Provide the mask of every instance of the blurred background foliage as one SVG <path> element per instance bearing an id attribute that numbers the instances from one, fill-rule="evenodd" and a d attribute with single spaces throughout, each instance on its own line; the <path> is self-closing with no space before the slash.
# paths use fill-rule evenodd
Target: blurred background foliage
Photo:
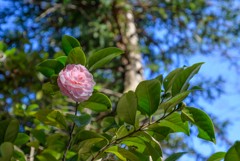
<path id="1" fill-rule="evenodd" d="M 0 0 L 0 116 L 1 120 L 16 118 L 20 121 L 21 126 L 20 131 L 29 134 L 30 129 L 43 129 L 47 136 L 57 129 L 46 126 L 35 119 L 32 115 L 36 110 L 49 108 L 62 109 L 64 113 L 73 111 L 74 104 L 69 98 L 65 98 L 59 93 L 54 97 L 45 96 L 41 89 L 42 84 L 48 81 L 45 77 L 36 71 L 35 66 L 44 60 L 58 57 L 64 55 L 61 46 L 61 39 L 64 34 L 72 35 L 79 40 L 87 58 L 100 49 L 112 46 L 118 47 L 125 51 L 124 55 L 115 59 L 105 68 L 94 71 L 93 77 L 97 83 L 96 88 L 108 95 L 113 103 L 113 111 L 109 113 L 90 113 L 95 119 L 89 128 L 99 131 L 101 120 L 106 116 L 114 115 L 114 109 L 121 93 L 129 89 L 134 89 L 134 82 L 138 83 L 144 79 L 149 79 L 161 74 L 165 74 L 175 68 L 180 66 L 180 62 L 188 63 L 188 58 L 197 54 L 207 55 L 214 54 L 228 60 L 238 73 L 239 61 L 234 52 L 239 50 L 239 30 L 239 5 L 238 1 L 224 0 L 213 1 L 201 0 L 85 0 L 18 0 Z M 203 98 L 210 103 L 225 91 L 223 87 L 225 80 L 220 76 L 215 80 L 207 78 L 199 73 L 200 80 L 193 83 L 207 90 L 203 92 L 195 92 L 188 100 L 187 104 L 199 107 L 197 103 L 198 98 Z M 190 151 L 195 153 L 196 160 L 205 160 L 204 156 L 195 149 L 188 143 L 192 140 L 181 135 L 171 135 L 169 142 L 162 142 L 163 151 L 169 155 L 177 151 Z M 232 144 L 226 136 L 226 129 L 229 124 L 229 120 L 221 121 L 212 114 L 210 115 L 214 122 L 218 139 L 228 146 Z M 57 141 L 56 145 L 63 148 L 49 148 L 60 154 L 68 140 L 64 138 Z M 24 153 L 29 154 L 29 147 L 23 147 Z"/>

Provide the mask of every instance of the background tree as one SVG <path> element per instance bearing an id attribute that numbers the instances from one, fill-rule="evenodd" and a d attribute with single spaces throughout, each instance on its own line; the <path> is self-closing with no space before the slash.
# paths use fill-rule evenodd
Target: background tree
<path id="1" fill-rule="evenodd" d="M 100 70 L 96 70 L 94 75 L 96 82 L 100 83 L 100 91 L 104 92 L 109 95 L 113 103 L 118 101 L 118 97 L 122 93 L 135 88 L 137 84 L 143 80 L 143 69 L 151 71 L 151 77 L 155 77 L 154 73 L 163 73 L 168 70 L 182 58 L 186 61 L 188 57 L 196 53 L 209 54 L 219 54 L 230 61 L 237 66 L 238 59 L 234 59 L 227 48 L 238 50 L 236 37 L 238 36 L 239 26 L 237 19 L 237 3 L 233 1 L 220 1 L 221 3 L 214 1 L 195 0 L 191 1 L 182 1 L 176 0 L 159 2 L 154 0 L 150 1 L 140 0 L 132 1 L 112 0 L 90 1 L 68 0 L 64 1 L 14 1 L 2 2 L 0 17 L 1 24 L 7 23 L 7 25 L 2 25 L 0 29 L 0 36 L 7 47 L 2 43 L 2 49 L 7 54 L 6 49 L 17 48 L 14 56 L 8 56 L 1 64 L 1 87 L 5 90 L 1 90 L 1 102 L 4 113 L 8 113 L 10 107 L 14 107 L 14 112 L 28 107 L 33 103 L 39 104 L 41 108 L 62 108 L 64 104 L 59 97 L 50 98 L 42 96 L 41 86 L 38 81 L 39 76 L 42 83 L 48 81 L 36 72 L 34 66 L 46 58 L 55 58 L 62 55 L 61 47 L 61 39 L 64 34 L 70 34 L 77 38 L 80 42 L 84 52 L 91 56 L 96 51 L 105 47 L 116 46 L 125 51 L 125 54 L 111 62 L 107 67 Z M 206 80 L 206 84 L 199 84 L 209 91 L 203 93 L 205 98 L 211 99 L 215 97 L 214 93 L 222 93 L 223 91 L 219 86 L 223 81 L 220 76 L 218 80 Z M 225 138 L 223 131 L 226 126 L 226 122 L 217 124 L 219 136 Z M 166 146 L 175 148 L 177 147 L 182 148 L 187 146 L 180 141 Z M 35 126 L 28 118 L 18 118 L 24 120 L 22 125 Z M 109 114 L 100 113 L 96 120 L 99 123 L 104 116 Z M 189 100 L 188 105 L 197 97 L 198 93 L 194 93 L 193 98 Z M 32 62 L 32 66 L 27 66 L 27 62 Z M 104 89 L 111 87 L 112 91 Z M 35 100 L 33 93 L 37 93 Z M 2 117 L 11 117 L 4 114 Z M 50 103 L 53 98 L 55 103 Z M 29 82 L 34 83 L 29 86 Z M 19 92 L 14 90 L 19 88 Z"/>

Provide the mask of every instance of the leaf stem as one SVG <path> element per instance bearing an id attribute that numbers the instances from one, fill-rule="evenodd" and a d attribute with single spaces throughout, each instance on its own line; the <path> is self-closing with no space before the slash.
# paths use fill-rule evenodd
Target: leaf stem
<path id="1" fill-rule="evenodd" d="M 110 146 L 119 141 L 121 141 L 121 140 L 131 136 L 136 133 L 143 130 L 148 127 L 148 126 L 153 124 L 158 123 L 162 120 L 166 118 L 176 111 L 177 110 L 174 110 L 170 112 L 170 113 L 163 117 L 159 119 L 148 124 L 144 125 L 137 130 L 132 132 L 132 133 L 129 134 L 121 138 L 117 139 L 112 142 L 108 144 L 98 151 L 98 153 L 94 156 L 96 157 L 93 157 L 91 161 L 93 161 L 105 150 Z"/>
<path id="2" fill-rule="evenodd" d="M 66 157 L 66 154 L 70 146 L 71 141 L 72 139 L 72 135 L 75 127 L 75 123 L 73 123 L 72 129 L 70 133 L 70 136 L 69 141 L 64 153 L 62 161 L 65 161 Z M 77 114 L 78 106 L 78 102 L 76 102 L 75 113 L 76 116 Z"/>

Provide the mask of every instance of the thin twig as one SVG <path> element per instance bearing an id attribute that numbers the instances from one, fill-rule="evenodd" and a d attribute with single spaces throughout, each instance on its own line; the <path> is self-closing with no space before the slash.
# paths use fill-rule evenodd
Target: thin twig
<path id="1" fill-rule="evenodd" d="M 75 123 L 73 123 L 72 129 L 70 133 L 70 136 L 68 144 L 64 153 L 62 161 L 65 161 L 66 155 L 67 152 L 70 146 L 71 141 L 72 139 L 72 135 L 75 127 Z M 77 115 L 78 103 L 77 101 L 76 104 L 75 115 Z"/>
<path id="2" fill-rule="evenodd" d="M 112 142 L 108 144 L 98 151 L 98 153 L 94 156 L 96 157 L 93 157 L 91 161 L 94 161 L 98 156 L 99 155 L 110 146 L 126 138 L 131 136 L 136 133 L 143 130 L 149 126 L 153 124 L 158 123 L 162 120 L 166 118 L 176 111 L 177 110 L 174 110 L 165 116 L 157 120 L 150 123 L 151 124 L 146 124 L 146 125 L 139 128 L 138 130 L 134 131 L 131 133 L 121 138 L 117 139 Z"/>

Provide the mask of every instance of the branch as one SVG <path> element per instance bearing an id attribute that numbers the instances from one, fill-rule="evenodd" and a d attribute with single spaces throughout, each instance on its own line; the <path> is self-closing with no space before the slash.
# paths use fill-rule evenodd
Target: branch
<path id="1" fill-rule="evenodd" d="M 139 128 L 138 130 L 134 131 L 131 133 L 121 138 L 117 139 L 112 142 L 108 144 L 98 151 L 98 152 L 95 156 L 91 161 L 94 161 L 98 156 L 99 155 L 110 146 L 116 143 L 117 142 L 118 142 L 133 135 L 134 134 L 140 131 L 142 131 L 149 126 L 153 124 L 158 123 L 162 120 L 166 118 L 176 111 L 178 110 L 174 110 L 168 114 L 167 115 L 162 117 L 159 119 L 155 121 L 150 123 L 151 124 L 146 124 L 146 125 Z"/>
<path id="2" fill-rule="evenodd" d="M 75 123 L 73 123 L 72 129 L 70 133 L 70 136 L 68 144 L 64 153 L 62 161 L 65 161 L 66 155 L 67 152 L 70 146 L 71 141 L 72 139 L 72 135 L 75 127 Z M 76 104 L 75 115 L 77 115 L 78 103 L 77 101 Z"/>

